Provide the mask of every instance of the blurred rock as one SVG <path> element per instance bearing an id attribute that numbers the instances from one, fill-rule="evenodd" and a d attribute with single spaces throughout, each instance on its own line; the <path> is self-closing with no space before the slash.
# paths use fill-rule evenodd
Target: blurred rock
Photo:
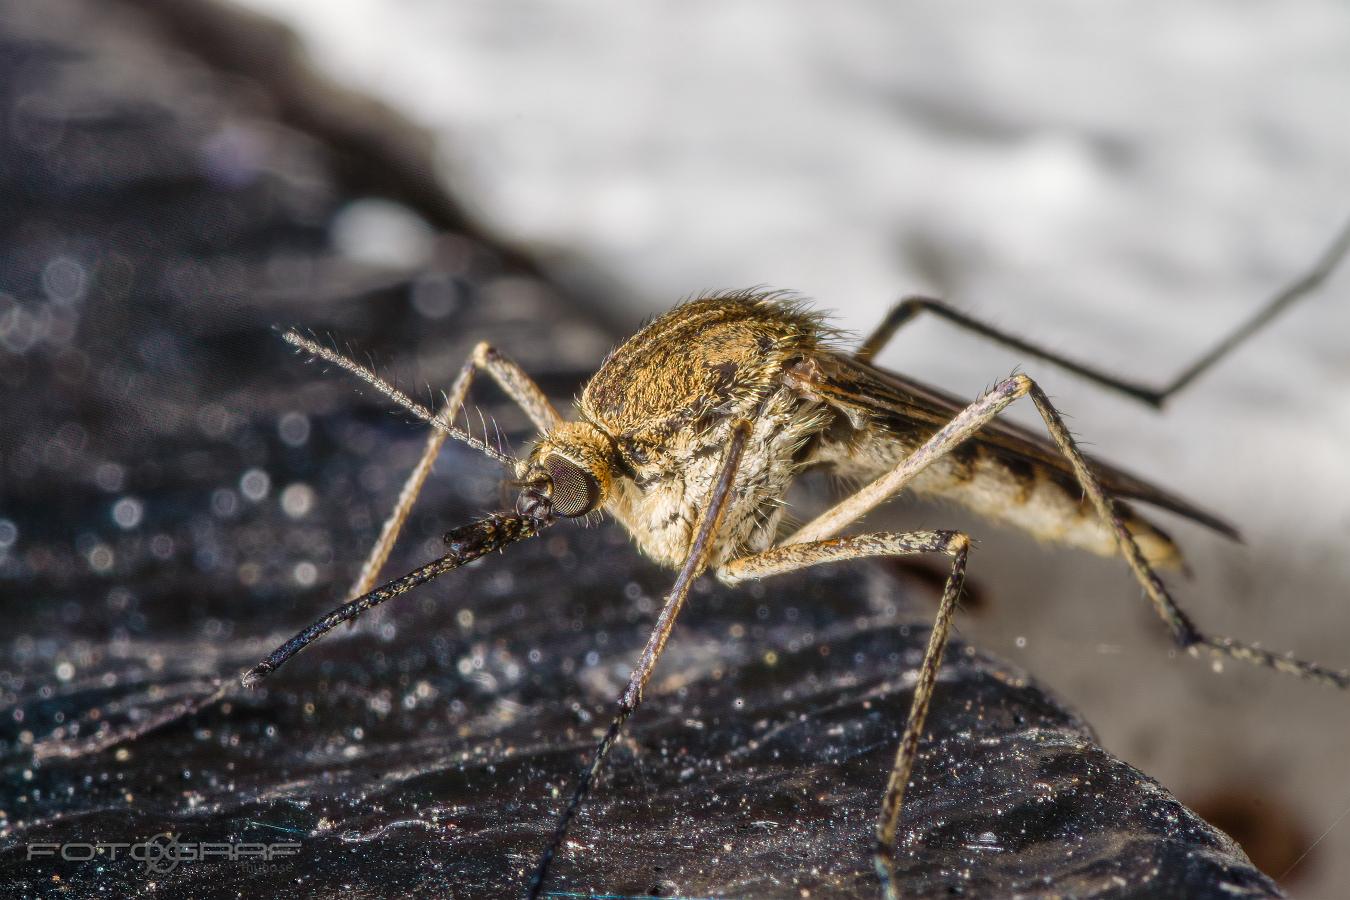
<path id="1" fill-rule="evenodd" d="M 6 427 L 0 431 L 0 578 L 5 634 L 0 650 L 0 878 L 12 894 L 195 896 L 434 892 L 501 897 L 521 885 L 640 648 L 669 576 L 637 557 L 619 528 L 563 528 L 427 586 L 304 653 L 265 685 L 118 749 L 77 759 L 32 760 L 33 743 L 60 728 L 73 743 L 143 717 L 246 667 L 341 596 L 422 444 L 422 431 L 339 375 L 302 364 L 274 334 L 293 324 L 352 344 L 411 389 L 445 386 L 475 339 L 499 343 L 562 400 L 614 339 L 520 260 L 435 210 L 450 201 L 412 191 L 375 201 L 337 136 L 292 128 L 262 81 L 211 68 L 170 41 L 158 20 L 123 4 L 53 0 L 37 18 L 24 3 L 0 2 L 0 378 Z M 875 896 L 869 837 L 924 639 L 891 581 L 850 567 L 728 591 L 701 583 L 641 709 L 557 865 L 554 890 L 725 896 Z M 899 859 L 905 896 L 1279 896 L 1233 845 L 1146 777 L 1096 748 L 1088 727 L 1020 673 L 955 643 L 905 811 Z M 502 503 L 496 466 L 458 446 L 447 450 L 388 569 L 403 572 L 437 552 L 440 533 Z M 299 853 L 264 862 L 28 861 L 32 842 L 143 841 L 168 832 L 179 842 L 296 840 Z M 378 266 L 353 250 L 384 229 L 418 237 L 419 256 Z M 527 423 L 485 389 L 485 412 L 517 436 Z"/>

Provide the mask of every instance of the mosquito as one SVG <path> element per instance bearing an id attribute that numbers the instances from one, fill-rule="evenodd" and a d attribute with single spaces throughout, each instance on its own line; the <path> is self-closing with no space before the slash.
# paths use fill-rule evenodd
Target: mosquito
<path id="1" fill-rule="evenodd" d="M 841 534 L 866 513 L 905 490 L 955 501 L 990 519 L 1020 528 L 1041 539 L 1125 559 L 1177 646 L 1192 655 L 1231 658 L 1343 689 L 1350 688 L 1350 674 L 1202 630 L 1180 607 L 1157 572 L 1181 567 L 1182 554 L 1172 539 L 1132 504 L 1158 507 L 1235 538 L 1234 528 L 1178 496 L 1081 452 L 1054 405 L 1032 377 L 1016 373 L 968 403 L 870 362 L 899 328 L 924 311 L 1158 408 L 1286 307 L 1320 286 L 1350 249 L 1349 224 L 1314 267 L 1165 387 L 1151 389 L 1050 352 L 930 298 L 911 297 L 897 304 L 874 333 L 854 350 L 801 300 L 784 293 L 755 290 L 699 295 L 650 323 L 612 352 L 582 391 L 572 420 L 563 417 L 521 367 L 486 342 L 476 345 L 436 413 L 414 401 L 369 369 L 293 330 L 283 337 L 299 350 L 347 370 L 432 427 L 427 443 L 348 596 L 352 599 L 304 629 L 242 675 L 243 687 L 255 685 L 328 630 L 474 559 L 536 535 L 560 521 L 606 513 L 627 529 L 644 555 L 678 572 L 606 731 L 579 777 L 524 892 L 538 898 L 571 825 L 630 716 L 636 711 L 694 581 L 707 570 L 729 585 L 850 559 L 936 554 L 949 558 L 949 568 L 876 824 L 874 865 L 885 896 L 896 897 L 893 849 L 904 800 L 966 572 L 971 537 L 954 530 Z M 500 463 L 520 491 L 514 507 L 447 533 L 448 554 L 380 587 L 374 585 L 445 441 L 463 441 Z M 540 433 L 527 456 L 515 458 L 453 424 L 477 375 L 486 372 L 525 413 Z M 784 497 L 795 478 L 819 468 L 865 485 L 793 532 L 783 534 Z M 997 418 L 1006 406 L 1027 397 L 1040 414 L 1045 434 Z M 135 729 L 140 734 L 224 696 L 225 687 Z"/>

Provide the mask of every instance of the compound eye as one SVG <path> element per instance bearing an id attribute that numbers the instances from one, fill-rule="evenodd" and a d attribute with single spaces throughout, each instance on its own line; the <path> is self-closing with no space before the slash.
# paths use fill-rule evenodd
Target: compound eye
<path id="1" fill-rule="evenodd" d="M 590 512 L 599 501 L 599 487 L 595 479 L 587 472 L 568 460 L 555 454 L 551 454 L 543 462 L 552 483 L 551 506 L 554 512 L 564 517 L 577 517 Z"/>

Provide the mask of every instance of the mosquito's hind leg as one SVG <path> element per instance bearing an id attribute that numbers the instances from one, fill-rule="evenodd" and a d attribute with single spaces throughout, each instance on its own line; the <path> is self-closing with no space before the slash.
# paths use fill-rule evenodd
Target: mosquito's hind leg
<path id="1" fill-rule="evenodd" d="M 1350 674 L 1275 653 L 1225 637 L 1205 636 L 1175 602 L 1129 530 L 1115 500 L 1108 495 L 1043 390 L 1026 375 L 1018 374 L 997 384 L 959 414 L 891 470 L 832 507 L 785 540 L 786 544 L 806 543 L 829 537 L 902 490 L 926 467 L 968 439 L 1016 399 L 1030 394 L 1055 444 L 1069 462 L 1078 481 L 1101 518 L 1113 532 L 1121 552 L 1179 646 L 1195 655 L 1202 649 L 1218 656 L 1230 657 L 1341 688 L 1350 688 Z"/>
<path id="2" fill-rule="evenodd" d="M 919 296 L 906 297 L 894 306 L 880 324 L 855 353 L 856 358 L 868 362 L 881 350 L 901 327 L 926 310 L 954 324 L 1022 353 L 1039 358 L 1089 381 L 1155 407 L 1160 407 L 1172 396 L 1182 390 L 1291 304 L 1320 287 L 1350 251 L 1350 222 L 1346 222 L 1329 246 L 1307 272 L 1281 290 L 1250 318 L 1186 368 L 1163 387 L 1157 388 L 1115 376 L 1100 369 L 1077 361 L 983 322 L 937 299 Z"/>
<path id="3" fill-rule="evenodd" d="M 899 329 L 923 312 L 927 311 L 961 327 L 1022 353 L 1042 359 L 1096 384 L 1156 407 L 1161 407 L 1169 391 L 1160 392 L 1145 385 L 1118 377 L 1099 369 L 1076 361 L 1005 331 L 994 327 L 935 298 L 909 295 L 890 309 L 883 321 L 854 354 L 856 358 L 869 363 Z"/>
<path id="4" fill-rule="evenodd" d="M 812 520 L 765 555 L 780 562 L 780 566 L 758 564 L 765 574 L 801 567 L 785 564 L 789 559 L 810 559 L 813 547 L 832 545 L 828 538 L 902 490 L 931 463 L 960 446 L 1013 401 L 1029 394 L 1042 416 L 1054 442 L 1069 461 L 1078 480 L 1102 519 L 1109 524 L 1127 561 L 1179 646 L 1196 656 L 1202 649 L 1216 656 L 1233 658 L 1344 689 L 1350 688 L 1350 674 L 1268 651 L 1227 637 L 1204 635 L 1178 606 L 1144 556 L 1112 500 L 1077 447 L 1063 421 L 1043 391 L 1028 376 L 1018 374 L 994 386 L 888 472 Z M 903 741 L 879 824 L 878 870 L 889 895 L 894 897 L 888 852 L 905 785 L 895 780 L 908 777 L 915 750 Z M 935 672 L 954 602 L 953 580 L 949 579 L 925 662 L 925 674 L 930 662 Z M 964 549 L 953 568 L 953 579 L 964 570 Z M 918 733 L 907 726 L 906 741 L 918 741 Z M 917 691 L 911 721 L 920 710 Z M 754 557 L 740 565 L 750 568 Z"/>
<path id="5" fill-rule="evenodd" d="M 479 342 L 460 370 L 436 416 L 452 421 L 463 406 L 475 376 L 480 371 L 486 371 L 509 397 L 522 409 L 541 432 L 548 432 L 561 421 L 561 417 L 535 382 L 517 364 L 485 342 Z M 421 490 L 448 435 L 440 428 L 432 428 L 422 455 L 403 486 L 395 504 L 348 594 L 348 600 L 368 593 L 374 585 Z"/>
<path id="6" fill-rule="evenodd" d="M 963 585 L 970 542 L 968 536 L 955 530 L 905 533 L 882 532 L 779 546 L 758 554 L 730 561 L 718 570 L 718 578 L 728 583 L 763 578 L 824 563 L 874 556 L 899 556 L 923 553 L 942 553 L 951 557 L 952 563 L 918 675 L 908 717 L 888 781 L 876 827 L 875 866 L 888 898 L 896 897 L 892 852 L 905 791 L 911 776 L 942 658 L 949 637 L 952 617 Z"/>
<path id="7" fill-rule="evenodd" d="M 1122 554 L 1179 647 L 1195 655 L 1203 650 L 1217 657 L 1230 657 L 1343 689 L 1350 689 L 1350 673 L 1334 670 L 1287 655 L 1279 654 L 1224 636 L 1212 636 L 1202 633 L 1190 618 L 1177 604 L 1131 534 L 1116 504 L 1109 496 L 1079 450 L 1058 412 L 1040 386 L 1025 376 L 1017 376 L 1022 382 L 1021 393 L 1028 394 L 1040 413 L 1050 435 L 1071 465 L 1078 480 L 1104 522 L 1108 523 L 1115 534 Z"/>

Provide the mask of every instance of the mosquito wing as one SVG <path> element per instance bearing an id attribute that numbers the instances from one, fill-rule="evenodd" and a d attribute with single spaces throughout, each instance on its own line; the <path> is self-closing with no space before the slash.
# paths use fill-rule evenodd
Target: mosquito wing
<path id="1" fill-rule="evenodd" d="M 969 404 L 938 389 L 841 354 L 825 352 L 816 355 L 807 363 L 794 368 L 791 376 L 807 390 L 856 419 L 860 415 L 873 424 L 898 432 L 937 431 Z M 1118 497 L 1142 501 L 1188 518 L 1233 539 L 1240 539 L 1237 529 L 1216 516 L 1167 491 L 1103 461 L 1087 457 L 1108 490 Z M 1046 437 L 1002 419 L 994 419 L 972 439 L 987 450 L 1005 458 L 1046 467 L 1073 478 L 1073 471 L 1056 446 Z"/>

